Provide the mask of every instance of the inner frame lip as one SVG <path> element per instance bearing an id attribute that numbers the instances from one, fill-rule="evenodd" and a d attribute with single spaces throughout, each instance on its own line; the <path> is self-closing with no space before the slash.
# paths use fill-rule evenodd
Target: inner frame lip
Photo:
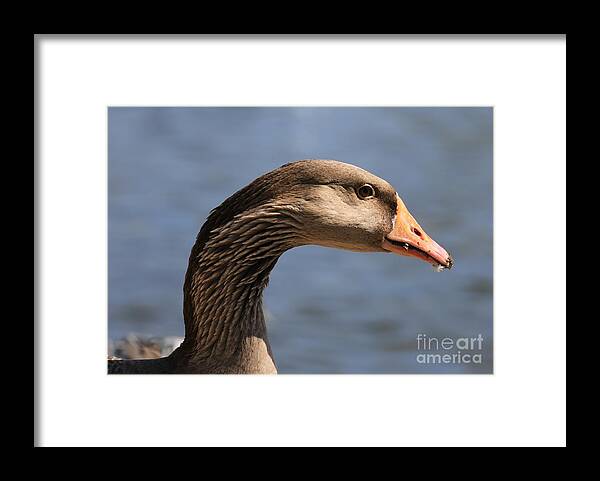
<path id="1" fill-rule="evenodd" d="M 441 263 L 427 252 L 420 248 L 421 247 L 416 246 L 409 241 L 399 241 L 391 239 L 387 236 L 384 236 L 385 240 L 396 247 L 400 247 L 404 249 L 408 246 L 408 251 L 413 250 L 418 252 L 423 255 L 431 262 L 438 266 L 441 266 L 448 269 L 452 268 L 453 264 L 452 256 L 449 256 L 445 264 Z"/>

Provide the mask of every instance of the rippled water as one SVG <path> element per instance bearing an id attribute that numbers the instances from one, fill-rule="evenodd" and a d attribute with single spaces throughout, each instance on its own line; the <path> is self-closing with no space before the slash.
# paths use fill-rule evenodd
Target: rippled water
<path id="1" fill-rule="evenodd" d="M 284 254 L 273 272 L 264 300 L 269 318 L 269 337 L 281 373 L 483 373 L 492 371 L 492 108 L 109 108 L 109 337 L 117 338 L 133 332 L 150 336 L 183 335 L 182 285 L 190 248 L 208 212 L 225 198 L 261 174 L 289 161 L 306 158 L 325 158 L 343 160 L 369 170 L 393 184 L 419 223 L 454 256 L 457 265 L 449 272 L 436 273 L 426 263 L 391 255 L 354 253 L 316 247 L 296 248 Z M 482 363 L 419 364 L 416 338 L 419 333 L 440 338 L 483 337 Z"/>

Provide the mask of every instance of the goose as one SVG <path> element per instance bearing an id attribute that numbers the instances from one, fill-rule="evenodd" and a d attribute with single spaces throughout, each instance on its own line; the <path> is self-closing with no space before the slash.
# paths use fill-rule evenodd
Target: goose
<path id="1" fill-rule="evenodd" d="M 261 176 L 228 198 L 211 212 L 201 228 L 191 251 L 183 288 L 184 295 L 183 310 L 185 334 L 182 344 L 168 356 L 155 359 L 108 359 L 108 372 L 112 374 L 277 374 L 277 368 L 268 338 L 262 303 L 263 292 L 268 283 L 270 273 L 279 258 L 286 251 L 297 246 L 312 245 L 355 251 L 391 253 L 416 258 L 431 264 L 438 270 L 450 269 L 454 262 L 446 250 L 429 237 L 411 214 L 397 192 L 388 182 L 354 165 L 334 160 L 311 160 L 288 163 Z"/>

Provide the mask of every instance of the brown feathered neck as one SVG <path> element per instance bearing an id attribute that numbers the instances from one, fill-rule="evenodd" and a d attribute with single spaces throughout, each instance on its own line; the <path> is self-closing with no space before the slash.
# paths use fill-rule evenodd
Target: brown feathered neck
<path id="1" fill-rule="evenodd" d="M 283 252 L 302 243 L 302 223 L 295 210 L 293 200 L 284 198 L 290 186 L 308 182 L 308 176 L 301 176 L 302 170 L 292 173 L 288 165 L 264 175 L 234 194 L 212 211 L 200 231 L 191 252 L 184 285 L 184 304 L 185 338 L 181 351 L 189 358 L 190 362 L 219 366 L 226 366 L 228 362 L 238 362 L 246 339 L 261 338 L 269 348 L 262 305 L 263 290 L 267 286 L 270 272 Z"/>

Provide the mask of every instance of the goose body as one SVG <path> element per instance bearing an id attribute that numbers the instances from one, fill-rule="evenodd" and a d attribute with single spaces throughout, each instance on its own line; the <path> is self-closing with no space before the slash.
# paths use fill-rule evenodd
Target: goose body
<path id="1" fill-rule="evenodd" d="M 183 343 L 167 358 L 134 360 L 109 359 L 108 373 L 195 373 L 268 374 L 278 372 L 268 339 L 262 305 L 262 294 L 268 283 L 269 275 L 281 254 L 294 247 L 305 245 L 317 245 L 361 252 L 389 252 L 421 259 L 441 269 L 452 268 L 453 261 L 446 251 L 428 236 L 408 211 L 393 187 L 387 182 L 356 166 L 334 160 L 304 160 L 287 164 L 260 177 L 234 194 L 213 210 L 201 228 L 191 252 L 184 283 L 184 307 L 185 337 Z"/>

